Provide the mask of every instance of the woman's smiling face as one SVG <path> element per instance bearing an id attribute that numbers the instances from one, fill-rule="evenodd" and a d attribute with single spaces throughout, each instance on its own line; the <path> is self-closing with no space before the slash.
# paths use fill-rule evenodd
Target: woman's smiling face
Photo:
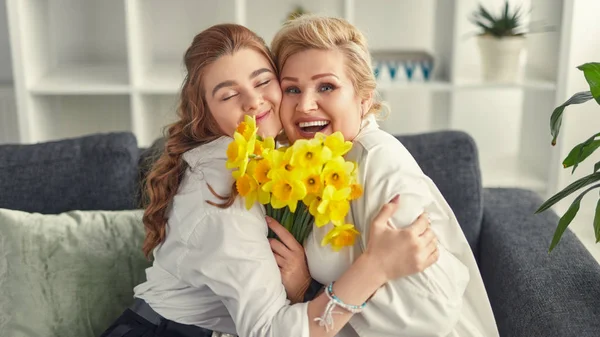
<path id="1" fill-rule="evenodd" d="M 345 64 L 345 56 L 338 50 L 325 50 L 309 49 L 290 56 L 281 70 L 281 86 L 283 93 L 280 111 L 280 117 L 285 132 L 291 143 L 299 139 L 312 139 L 317 131 L 328 135 L 338 131 L 342 133 L 346 140 L 351 140 L 355 138 L 360 128 L 362 118 L 361 107 L 362 100 L 355 91 L 352 80 L 347 74 L 347 68 Z"/>
<path id="2" fill-rule="evenodd" d="M 223 55 L 207 68 L 203 80 L 205 91 L 204 93 L 209 110 L 224 133 L 232 137 L 238 124 L 243 121 L 245 115 L 255 116 L 259 134 L 264 137 L 275 136 L 280 132 L 282 127 L 279 116 L 281 97 L 281 89 L 274 70 L 271 66 L 268 59 L 253 49 L 245 48 L 228 55 Z"/>

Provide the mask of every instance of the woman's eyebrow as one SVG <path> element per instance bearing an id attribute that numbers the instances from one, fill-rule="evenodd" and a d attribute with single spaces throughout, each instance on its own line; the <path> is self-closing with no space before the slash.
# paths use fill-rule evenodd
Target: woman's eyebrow
<path id="1" fill-rule="evenodd" d="M 320 78 L 325 77 L 331 76 L 336 78 L 339 79 L 335 74 L 331 73 L 321 73 L 323 74 L 318 74 L 311 77 L 312 80 L 315 80 Z"/>
<path id="2" fill-rule="evenodd" d="M 214 96 L 219 89 L 226 87 L 230 87 L 238 84 L 236 82 L 232 80 L 228 80 L 220 83 L 216 85 L 212 91 L 212 95 L 214 98 Z M 252 79 L 258 76 L 263 73 L 267 72 L 272 73 L 271 69 L 266 68 L 262 68 L 252 72 L 248 78 Z"/>
<path id="3" fill-rule="evenodd" d="M 311 80 L 314 80 L 319 79 L 323 77 L 326 77 L 331 76 L 336 78 L 339 79 L 339 77 L 332 73 L 321 73 L 323 74 L 318 74 L 311 77 Z M 282 82 L 286 80 L 288 81 L 297 82 L 298 82 L 298 78 L 294 77 L 283 77 L 281 80 Z"/>
<path id="4" fill-rule="evenodd" d="M 237 82 L 230 80 L 226 80 L 228 81 L 224 81 L 216 85 L 212 91 L 212 96 L 214 97 L 217 91 L 222 88 L 226 87 L 230 87 L 236 85 L 237 83 Z"/>
<path id="5" fill-rule="evenodd" d="M 272 73 L 272 71 L 270 69 L 266 68 L 263 68 L 253 71 L 249 77 L 251 79 L 252 79 L 258 76 L 263 73 L 267 72 Z"/>

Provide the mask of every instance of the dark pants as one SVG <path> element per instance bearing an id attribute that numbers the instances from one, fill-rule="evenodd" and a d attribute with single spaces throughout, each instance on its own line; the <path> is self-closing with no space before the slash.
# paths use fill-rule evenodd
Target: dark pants
<path id="1" fill-rule="evenodd" d="M 140 304 L 145 308 L 144 315 L 148 315 L 148 310 L 150 310 L 150 320 L 146 319 L 131 309 L 127 309 L 113 324 L 110 328 L 105 331 L 100 337 L 197 337 L 211 337 L 212 333 L 210 330 L 195 326 L 180 324 L 161 317 L 150 309 L 142 300 L 136 299 L 136 305 L 131 307 L 135 310 L 139 310 Z M 305 295 L 304 301 L 313 300 L 323 286 L 313 279 L 311 284 Z"/>
<path id="2" fill-rule="evenodd" d="M 123 313 L 100 337 L 193 337 L 211 337 L 212 331 L 196 326 L 177 323 L 161 317 L 157 315 L 157 319 L 156 324 L 146 319 L 130 309 L 126 309 Z"/>

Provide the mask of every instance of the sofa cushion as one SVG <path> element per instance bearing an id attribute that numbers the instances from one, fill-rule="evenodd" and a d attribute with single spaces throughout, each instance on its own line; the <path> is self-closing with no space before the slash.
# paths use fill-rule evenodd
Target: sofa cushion
<path id="1" fill-rule="evenodd" d="M 37 144 L 17 145 L 0 145 L 0 208 L 4 208 L 50 214 L 55 214 L 71 210 L 115 210 L 136 208 L 135 193 L 137 174 L 137 164 L 139 153 L 135 136 L 130 133 L 108 133 Z"/>
<path id="2" fill-rule="evenodd" d="M 133 287 L 145 280 L 144 270 L 151 264 L 144 258 L 141 248 L 144 237 L 144 228 L 141 220 L 142 214 L 141 210 L 119 211 L 75 211 L 54 215 L 47 215 L 0 209 L 0 336 L 23 337 L 88 337 L 99 336 L 133 301 Z"/>
<path id="3" fill-rule="evenodd" d="M 483 204 L 481 178 L 477 148 L 473 139 L 467 133 L 456 131 L 442 131 L 415 135 L 397 136 L 419 164 L 422 169 L 435 183 L 453 210 L 476 257 L 479 255 L 477 247 L 481 229 L 481 225 L 483 214 Z"/>
<path id="4" fill-rule="evenodd" d="M 149 148 L 140 148 L 140 156 L 138 162 L 138 186 L 136 194 L 138 206 L 139 208 L 143 208 L 147 201 L 144 196 L 144 187 L 145 179 L 151 169 L 153 165 L 160 156 L 164 151 L 165 142 L 165 138 L 157 138 Z"/>

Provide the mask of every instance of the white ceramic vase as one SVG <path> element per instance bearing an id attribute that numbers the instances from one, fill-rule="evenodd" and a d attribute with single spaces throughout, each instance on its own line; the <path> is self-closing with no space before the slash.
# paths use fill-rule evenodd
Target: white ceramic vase
<path id="1" fill-rule="evenodd" d="M 499 38 L 486 35 L 478 36 L 478 42 L 481 58 L 482 72 L 482 76 L 484 80 L 492 82 L 515 82 L 519 80 L 520 74 L 520 58 L 525 45 L 525 36 L 519 36 Z"/>

